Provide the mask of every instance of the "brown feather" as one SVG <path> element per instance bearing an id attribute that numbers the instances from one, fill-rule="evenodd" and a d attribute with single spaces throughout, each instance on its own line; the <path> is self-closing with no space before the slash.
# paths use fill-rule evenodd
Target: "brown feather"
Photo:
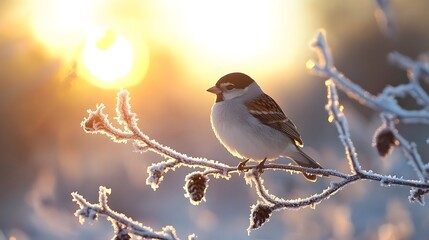
<path id="1" fill-rule="evenodd" d="M 301 147 L 303 146 L 303 141 L 296 127 L 292 121 L 286 116 L 278 104 L 270 96 L 263 94 L 251 102 L 246 103 L 246 106 L 251 114 L 256 118 L 262 123 L 271 127 L 285 134 L 293 140 L 295 141 L 295 144 Z"/>

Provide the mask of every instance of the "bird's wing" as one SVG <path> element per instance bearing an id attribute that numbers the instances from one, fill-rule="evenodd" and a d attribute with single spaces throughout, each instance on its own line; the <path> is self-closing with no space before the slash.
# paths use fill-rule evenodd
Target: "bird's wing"
<path id="1" fill-rule="evenodd" d="M 293 140 L 294 140 L 297 145 L 303 147 L 303 141 L 296 127 L 292 121 L 285 115 L 278 104 L 269 96 L 263 93 L 261 96 L 245 104 L 250 113 L 262 123 L 271 127 L 285 134 Z"/>

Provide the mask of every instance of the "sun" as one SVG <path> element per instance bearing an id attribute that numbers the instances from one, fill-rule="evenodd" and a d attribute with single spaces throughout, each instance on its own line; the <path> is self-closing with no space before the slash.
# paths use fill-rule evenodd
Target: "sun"
<path id="1" fill-rule="evenodd" d="M 60 59 L 65 63 L 76 63 L 77 76 L 88 81 L 92 84 L 102 88 L 117 88 L 135 86 L 145 77 L 149 64 L 149 53 L 146 43 L 147 36 L 145 32 L 135 31 L 135 27 L 127 21 L 129 16 L 122 15 L 119 6 L 130 6 L 139 10 L 139 5 L 132 5 L 132 0 L 125 0 L 120 3 L 116 1 L 87 0 L 28 0 L 29 18 L 35 40 L 43 44 L 45 52 L 52 58 Z"/>
<path id="2" fill-rule="evenodd" d="M 141 81 L 148 67 L 148 54 L 146 49 L 140 44 L 139 51 L 134 47 L 126 37 L 118 33 L 114 29 L 108 28 L 94 29 L 86 33 L 86 39 L 82 51 L 78 71 L 78 75 L 89 81 L 92 84 L 102 88 L 111 88 L 126 87 L 135 85 Z"/>
<path id="3" fill-rule="evenodd" d="M 125 76 L 130 70 L 133 64 L 134 57 L 133 50 L 129 42 L 122 36 L 117 34 L 112 29 L 108 29 L 103 31 L 93 31 L 88 34 L 85 45 L 83 49 L 82 58 L 83 63 L 90 73 L 97 78 L 108 83 L 111 83 Z"/>

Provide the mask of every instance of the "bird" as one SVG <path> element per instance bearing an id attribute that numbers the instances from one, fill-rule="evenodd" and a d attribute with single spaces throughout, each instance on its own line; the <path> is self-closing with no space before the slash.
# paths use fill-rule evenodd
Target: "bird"
<path id="1" fill-rule="evenodd" d="M 301 149 L 304 143 L 295 125 L 286 115 L 278 104 L 269 95 L 265 94 L 256 81 L 246 74 L 239 72 L 232 72 L 220 78 L 213 87 L 206 90 L 216 95 L 216 99 L 211 109 L 210 119 L 212 128 L 217 138 L 224 147 L 234 156 L 244 160 L 237 167 L 242 170 L 248 160 L 259 162 L 258 167 L 262 168 L 266 160 L 274 160 L 285 157 L 290 159 L 300 166 L 312 168 L 321 169 L 321 165 L 314 160 Z M 314 183 L 317 179 L 316 175 L 303 172 L 304 177 Z"/>

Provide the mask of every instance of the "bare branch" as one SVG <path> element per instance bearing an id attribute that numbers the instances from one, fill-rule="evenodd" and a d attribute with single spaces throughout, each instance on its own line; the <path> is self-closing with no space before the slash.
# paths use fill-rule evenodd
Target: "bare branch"
<path id="1" fill-rule="evenodd" d="M 391 134 L 391 139 L 384 143 L 376 142 L 380 155 L 385 156 L 387 152 L 393 146 L 398 146 L 403 150 L 405 157 L 409 160 L 415 171 L 420 181 L 399 179 L 402 184 L 409 183 L 423 185 L 423 188 L 413 186 L 414 191 L 411 192 L 410 201 L 416 201 L 423 203 L 422 197 L 428 192 L 424 190 L 428 184 L 429 171 L 428 166 L 424 164 L 419 153 L 418 154 L 416 144 L 407 140 L 400 134 L 395 125 L 401 120 L 407 123 L 429 123 L 429 95 L 420 84 L 420 79 L 428 73 L 428 67 L 426 63 L 414 61 L 396 52 L 390 54 L 389 57 L 390 62 L 408 71 L 409 83 L 396 86 L 388 86 L 376 97 L 370 94 L 357 85 L 353 83 L 336 70 L 335 67 L 328 67 L 323 63 L 327 61 L 332 61 L 330 53 L 326 44 L 326 40 L 321 40 L 321 35 L 323 39 L 325 38 L 321 31 L 317 36 L 316 40 L 317 44 L 312 44 L 319 56 L 321 64 L 313 63 L 307 65 L 314 71 L 330 79 L 326 81 L 328 88 L 328 100 L 327 109 L 330 115 L 328 120 L 335 120 L 340 137 L 345 147 L 346 153 L 350 162 L 351 161 L 353 169 L 363 179 L 369 179 L 379 181 L 385 186 L 389 185 L 393 182 L 397 183 L 398 179 L 387 176 L 382 176 L 371 172 L 361 171 L 358 159 L 348 132 L 348 128 L 341 108 L 338 103 L 338 98 L 335 87 L 336 85 L 350 97 L 362 104 L 379 111 L 383 124 L 375 134 L 377 138 L 382 129 L 387 129 L 387 134 Z M 398 105 L 396 98 L 404 96 L 410 94 L 422 108 L 421 110 L 407 110 Z M 385 141 L 380 137 L 376 140 Z"/>
<path id="2" fill-rule="evenodd" d="M 344 107 L 339 104 L 339 100 L 337 92 L 335 85 L 332 80 L 328 80 L 324 83 L 327 87 L 327 94 L 328 102 L 325 107 L 328 112 L 329 116 L 328 121 L 334 121 L 337 127 L 337 130 L 339 134 L 339 138 L 344 146 L 347 159 L 348 159 L 352 172 L 355 172 L 357 174 L 361 174 L 361 166 L 360 166 L 355 148 L 350 136 L 348 124 L 343 112 Z"/>
<path id="3" fill-rule="evenodd" d="M 164 227 L 162 231 L 154 231 L 151 227 L 144 226 L 140 223 L 121 213 L 116 212 L 109 207 L 107 203 L 108 196 L 111 192 L 111 190 L 100 185 L 99 192 L 99 204 L 92 204 L 87 201 L 84 197 L 75 192 L 72 193 L 73 201 L 79 205 L 79 209 L 74 214 L 79 217 L 81 224 L 87 219 L 92 220 L 96 220 L 98 215 L 102 215 L 106 216 L 109 221 L 111 221 L 116 231 L 116 234 L 130 234 L 141 237 L 147 239 L 174 240 L 180 239 L 176 235 L 175 230 L 172 226 L 168 226 Z"/>
<path id="4" fill-rule="evenodd" d="M 316 73 L 331 79 L 339 89 L 346 93 L 350 98 L 354 99 L 360 103 L 377 111 L 388 113 L 398 119 L 408 123 L 429 123 L 429 112 L 427 109 L 417 110 L 408 110 L 401 107 L 397 102 L 394 96 L 386 93 L 382 93 L 377 96 L 373 95 L 358 85 L 354 83 L 337 70 L 336 68 L 325 64 L 327 62 L 332 62 L 332 57 L 326 43 L 326 39 L 324 34 L 321 30 L 318 34 L 312 45 L 319 56 L 319 63 L 309 62 L 308 61 L 307 66 Z M 408 64 L 404 62 L 401 64 Z M 397 57 L 394 57 L 398 61 Z M 413 82 L 408 84 L 414 84 Z"/>

